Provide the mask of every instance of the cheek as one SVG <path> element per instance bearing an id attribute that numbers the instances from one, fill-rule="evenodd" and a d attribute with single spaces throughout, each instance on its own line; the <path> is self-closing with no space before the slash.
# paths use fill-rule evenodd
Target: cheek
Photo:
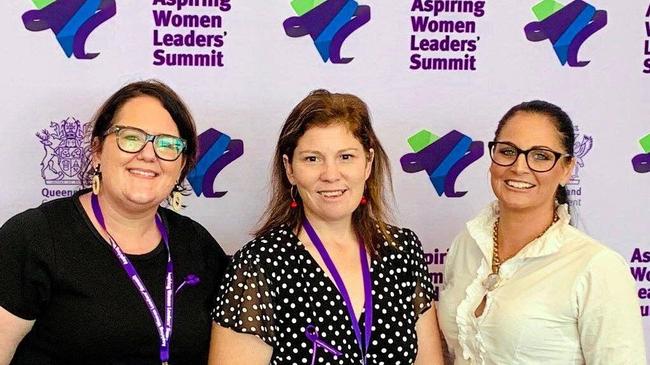
<path id="1" fill-rule="evenodd" d="M 492 163 L 488 171 L 489 173 L 490 182 L 492 186 L 495 186 L 502 175 L 503 173 L 503 168 L 493 163 Z"/>
<path id="2" fill-rule="evenodd" d="M 183 166 L 181 162 L 176 162 L 175 164 L 168 166 L 165 167 L 166 174 L 170 176 L 169 177 L 174 179 L 175 180 L 179 178 L 182 170 L 182 166 Z"/>

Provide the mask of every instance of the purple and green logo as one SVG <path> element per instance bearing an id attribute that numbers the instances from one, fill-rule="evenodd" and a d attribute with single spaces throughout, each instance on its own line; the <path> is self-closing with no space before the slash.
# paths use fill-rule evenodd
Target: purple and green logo
<path id="1" fill-rule="evenodd" d="M 650 172 L 650 134 L 645 135 L 647 136 L 642 137 L 639 141 L 640 145 L 644 152 L 633 157 L 632 160 L 632 164 L 635 171 L 639 173 L 646 173 Z"/>
<path id="2" fill-rule="evenodd" d="M 232 139 L 228 135 L 211 128 L 200 134 L 198 138 L 199 142 L 198 146 L 199 152 L 197 158 L 197 163 L 193 170 L 190 171 L 187 178 L 194 191 L 197 196 L 203 196 L 209 198 L 219 198 L 225 195 L 228 191 L 214 191 L 214 183 L 219 173 L 228 165 L 244 154 L 244 145 L 242 140 Z"/>
<path id="3" fill-rule="evenodd" d="M 414 152 L 406 154 L 401 157 L 400 161 L 403 171 L 410 173 L 416 173 L 425 170 L 438 196 L 444 196 L 456 198 L 466 195 L 467 191 L 456 191 L 455 184 L 457 178 L 464 169 L 484 155 L 484 144 L 480 141 L 475 141 L 455 129 L 443 136 L 439 137 L 427 130 L 423 130 L 408 138 L 408 142 Z"/>
<path id="4" fill-rule="evenodd" d="M 283 24 L 285 32 L 288 36 L 294 38 L 309 35 L 313 40 L 316 48 L 324 62 L 330 61 L 335 64 L 348 63 L 354 59 L 351 57 L 341 58 L 341 48 L 347 37 L 370 20 L 370 7 L 366 5 L 360 5 L 354 0 L 293 0 L 290 4 L 298 16 L 288 18 Z"/>
<path id="5" fill-rule="evenodd" d="M 603 10 L 598 10 L 593 6 L 581 0 L 576 0 L 564 5 L 555 0 L 544 0 L 533 6 L 532 10 L 538 21 L 533 21 L 525 26 L 524 31 L 527 39 L 533 42 L 548 40 L 552 43 L 554 50 L 562 65 L 567 64 L 572 67 L 584 67 L 591 61 L 578 61 L 578 54 L 580 47 L 588 38 L 607 24 L 607 12 Z"/>
<path id="6" fill-rule="evenodd" d="M 87 53 L 85 49 L 86 40 L 92 31 L 116 14 L 116 5 L 115 0 L 31 0 L 37 9 L 26 11 L 22 17 L 25 28 L 31 31 L 40 31 L 51 29 L 54 33 L 57 40 L 68 58 L 73 55 L 78 59 L 93 59 L 100 53 Z"/>

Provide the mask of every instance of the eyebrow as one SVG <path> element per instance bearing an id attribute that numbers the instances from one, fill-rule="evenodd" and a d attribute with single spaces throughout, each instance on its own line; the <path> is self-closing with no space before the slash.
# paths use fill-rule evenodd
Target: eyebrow
<path id="1" fill-rule="evenodd" d="M 304 150 L 300 151 L 297 151 L 298 154 L 309 154 L 309 153 L 322 155 L 323 153 L 317 150 Z M 360 149 L 353 147 L 349 148 L 347 148 L 339 150 L 335 153 L 349 152 L 347 151 L 353 152 L 351 151 L 358 152 L 359 150 Z"/>
<path id="2" fill-rule="evenodd" d="M 557 151 L 554 148 L 543 145 L 535 145 L 528 148 L 528 150 L 535 149 L 545 149 L 553 151 Z M 510 141 L 506 141 L 498 140 L 495 142 L 512 144 L 518 148 L 523 150 L 523 148 L 522 148 L 516 144 Z"/>

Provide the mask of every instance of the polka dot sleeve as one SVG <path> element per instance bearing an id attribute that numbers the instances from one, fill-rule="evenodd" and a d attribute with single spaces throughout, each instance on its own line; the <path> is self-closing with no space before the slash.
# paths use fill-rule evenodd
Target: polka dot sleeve
<path id="1" fill-rule="evenodd" d="M 215 302 L 215 306 L 212 312 L 212 318 L 217 324 L 241 333 L 246 333 L 255 335 L 273 347 L 275 336 L 272 290 L 272 281 L 261 263 L 260 257 L 254 253 L 257 244 L 253 240 L 235 255 L 232 262 L 225 275 Z"/>
<path id="2" fill-rule="evenodd" d="M 422 245 L 419 239 L 415 233 L 405 228 L 406 242 L 410 255 L 409 261 L 412 276 L 415 287 L 413 297 L 413 307 L 418 318 L 431 307 L 434 296 L 433 284 L 431 278 L 424 256 Z"/>

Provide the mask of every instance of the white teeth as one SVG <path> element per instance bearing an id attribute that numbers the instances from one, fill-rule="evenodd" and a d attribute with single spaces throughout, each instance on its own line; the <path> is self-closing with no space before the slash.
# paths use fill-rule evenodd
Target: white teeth
<path id="1" fill-rule="evenodd" d="M 344 191 L 342 190 L 338 190 L 334 191 L 321 191 L 318 193 L 325 197 L 330 198 L 337 197 L 342 195 Z"/>
<path id="2" fill-rule="evenodd" d="M 129 171 L 134 174 L 147 177 L 155 177 L 156 175 L 155 173 L 150 171 L 146 171 L 134 169 L 130 169 Z"/>
<path id="3" fill-rule="evenodd" d="M 529 183 L 517 181 L 511 181 L 509 180 L 505 182 L 508 186 L 519 189 L 528 189 L 533 187 L 534 185 Z"/>

